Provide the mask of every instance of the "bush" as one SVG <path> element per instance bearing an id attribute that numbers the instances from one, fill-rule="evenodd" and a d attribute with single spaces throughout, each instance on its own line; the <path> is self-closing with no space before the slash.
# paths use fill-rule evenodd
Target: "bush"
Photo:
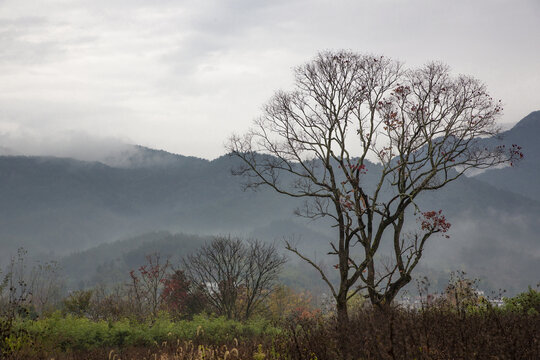
<path id="1" fill-rule="evenodd" d="M 86 318 L 69 315 L 63 316 L 58 312 L 49 317 L 35 321 L 27 320 L 20 320 L 14 324 L 18 329 L 23 330 L 35 341 L 51 349 L 70 350 L 89 350 L 102 347 L 147 346 L 173 340 L 195 340 L 209 344 L 218 344 L 229 343 L 238 338 L 255 338 L 272 337 L 280 333 L 279 329 L 272 327 L 267 320 L 255 320 L 245 323 L 223 318 L 212 318 L 196 315 L 192 321 L 184 321 L 173 322 L 166 316 L 161 314 L 153 323 L 147 322 L 138 322 L 127 319 L 112 322 L 108 322 L 103 320 L 93 321 Z"/>
<path id="2" fill-rule="evenodd" d="M 79 316 L 85 316 L 89 314 L 89 312 L 93 290 L 80 290 L 74 292 L 62 301 L 63 308 L 65 312 L 71 314 Z"/>
<path id="3" fill-rule="evenodd" d="M 13 321 L 12 333 L 20 335 L 6 338 L 4 342 L 13 359 L 55 358 L 60 359 L 103 359 L 113 352 L 122 358 L 168 358 L 173 355 L 180 359 L 223 359 L 226 353 L 232 354 L 232 348 L 237 349 L 237 354 L 229 359 L 247 358 L 278 359 L 332 359 L 345 358 L 344 351 L 359 359 L 502 359 L 540 359 L 540 313 L 531 311 L 538 300 L 538 292 L 530 290 L 507 301 L 508 311 L 487 307 L 483 310 L 460 312 L 449 306 L 429 306 L 421 310 L 358 308 L 351 317 L 345 334 L 334 319 L 323 315 L 291 316 L 281 329 L 271 325 L 270 321 L 260 318 L 245 322 L 198 315 L 191 320 L 173 321 L 167 313 L 161 313 L 152 321 L 139 321 L 127 318 L 115 321 L 97 320 L 71 315 L 64 316 L 59 312 L 38 320 L 18 318 Z"/>
<path id="4" fill-rule="evenodd" d="M 540 314 L 540 292 L 533 289 L 529 286 L 528 292 L 523 292 L 512 298 L 504 299 L 504 305 L 503 309 L 508 311 L 515 312 L 531 314 Z"/>
<path id="5" fill-rule="evenodd" d="M 347 358 L 344 353 L 352 354 L 354 359 L 471 359 L 475 358 L 490 359 L 540 359 L 540 351 L 538 334 L 540 334 L 540 316 L 509 312 L 491 311 L 480 313 L 462 313 L 443 307 L 432 307 L 421 311 L 397 309 L 375 310 L 371 309 L 358 312 L 350 320 L 346 333 L 341 332 L 335 319 L 326 320 L 310 319 L 291 324 L 288 336 L 283 339 L 279 352 L 287 354 L 290 359 L 334 359 Z"/>

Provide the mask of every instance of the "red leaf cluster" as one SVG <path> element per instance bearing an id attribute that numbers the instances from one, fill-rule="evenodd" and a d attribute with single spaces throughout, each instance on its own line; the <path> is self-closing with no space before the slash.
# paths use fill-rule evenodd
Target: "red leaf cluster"
<path id="1" fill-rule="evenodd" d="M 422 212 L 421 223 L 421 229 L 428 232 L 434 233 L 439 232 L 445 233 L 450 229 L 451 225 L 446 219 L 444 215 L 442 215 L 442 210 L 437 211 L 432 211 Z M 444 236 L 448 238 L 450 236 L 446 235 Z"/>

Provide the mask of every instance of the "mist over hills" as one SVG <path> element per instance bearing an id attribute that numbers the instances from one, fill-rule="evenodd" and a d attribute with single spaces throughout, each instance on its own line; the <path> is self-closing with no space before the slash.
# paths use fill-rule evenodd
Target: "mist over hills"
<path id="1" fill-rule="evenodd" d="M 140 154 L 130 167 L 114 167 L 95 162 L 85 162 L 72 159 L 45 157 L 26 157 L 16 156 L 0 157 L 0 199 L 0 237 L 4 256 L 12 252 L 19 246 L 25 246 L 30 252 L 64 254 L 128 236 L 156 230 L 182 231 L 208 234 L 233 232 L 246 234 L 258 227 L 268 225 L 271 221 L 291 217 L 295 206 L 292 200 L 276 196 L 266 189 L 256 192 L 244 192 L 237 177 L 232 176 L 230 171 L 236 160 L 226 156 L 211 161 L 181 156 L 138 147 Z"/>
<path id="2" fill-rule="evenodd" d="M 236 158 L 223 156 L 212 161 L 178 155 L 133 145 L 102 163 L 50 157 L 0 156 L 0 261 L 5 262 L 19 245 L 27 248 L 30 254 L 41 258 L 67 256 L 61 261 L 72 277 L 83 285 L 94 283 L 104 274 L 120 276 L 154 248 L 178 256 L 208 239 L 207 235 L 228 233 L 274 240 L 295 235 L 300 246 L 319 255 L 322 263 L 334 230 L 322 221 L 310 222 L 293 216 L 293 211 L 301 202 L 264 188 L 257 191 L 242 191 L 242 179 L 231 175 L 231 168 L 238 164 Z M 492 287 L 520 290 L 540 280 L 540 185 L 540 145 L 536 140 L 540 135 L 540 111 L 531 114 L 503 134 L 506 142 L 522 145 L 526 159 L 516 167 L 490 170 L 471 178 L 462 178 L 435 192 L 426 193 L 418 199 L 422 210 L 443 209 L 452 226 L 449 239 L 434 237 L 427 246 L 421 265 L 433 274 L 462 268 L 474 276 L 480 276 Z M 368 174 L 376 169 L 376 164 L 370 164 Z"/>

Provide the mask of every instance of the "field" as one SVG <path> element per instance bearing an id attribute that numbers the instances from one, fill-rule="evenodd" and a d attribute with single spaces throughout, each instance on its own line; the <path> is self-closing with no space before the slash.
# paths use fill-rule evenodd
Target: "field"
<path id="1" fill-rule="evenodd" d="M 246 311 L 247 295 L 246 288 L 239 288 L 228 312 L 189 286 L 182 272 L 177 271 L 163 277 L 163 281 L 150 281 L 161 267 L 156 264 L 152 267 L 140 267 L 142 277 L 138 278 L 132 272 L 133 284 L 106 290 L 95 289 L 75 291 L 55 302 L 53 296 L 35 296 L 40 293 L 26 286 L 13 286 L 13 280 L 5 282 L 6 295 L 0 303 L 0 354 L 3 359 L 107 359 L 111 360 L 134 359 L 220 360 L 233 359 L 257 360 L 412 359 L 540 359 L 540 291 L 531 288 L 511 298 L 503 298 L 502 303 L 491 301 L 476 290 L 475 281 L 466 279 L 464 273 L 452 278 L 443 294 L 431 294 L 419 288 L 418 302 L 395 302 L 388 306 L 373 306 L 363 295 L 355 294 L 348 302 L 348 316 L 338 321 L 334 304 L 316 304 L 309 292 L 294 290 L 282 284 L 274 284 L 271 291 L 263 294 L 251 312 Z M 234 288 L 228 291 L 222 286 L 223 294 L 230 294 Z M 156 284 L 145 288 L 140 284 Z"/>
<path id="2" fill-rule="evenodd" d="M 230 320 L 220 317 L 197 316 L 190 320 L 173 321 L 163 314 L 152 321 L 143 322 L 127 319 L 116 321 L 93 321 L 86 318 L 57 313 L 37 320 L 14 320 L 9 334 L 4 340 L 4 358 L 9 359 L 214 359 L 346 359 L 345 353 L 353 359 L 540 359 L 540 315 L 493 308 L 463 312 L 441 307 L 432 307 L 421 310 L 390 309 L 384 310 L 361 310 L 355 312 L 345 330 L 338 327 L 332 317 L 309 312 L 274 323 L 262 318 L 245 322 Z"/>

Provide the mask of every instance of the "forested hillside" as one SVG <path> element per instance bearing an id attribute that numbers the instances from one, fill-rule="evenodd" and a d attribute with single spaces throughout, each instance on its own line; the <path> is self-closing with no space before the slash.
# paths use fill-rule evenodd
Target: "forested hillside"
<path id="1" fill-rule="evenodd" d="M 244 191 L 241 178 L 230 174 L 238 161 L 225 155 L 212 161 L 182 156 L 136 146 L 115 166 L 64 158 L 7 156 L 0 157 L 0 243 L 2 247 L 1 259 L 4 263 L 22 245 L 33 256 L 57 257 L 94 248 L 83 257 L 94 261 L 77 261 L 76 254 L 64 264 L 81 284 L 106 274 L 114 278 L 111 264 L 122 269 L 136 266 L 130 252 L 142 244 L 141 235 L 163 231 L 204 236 L 173 235 L 169 240 L 160 240 L 153 235 L 157 248 L 170 251 L 175 238 L 184 250 L 192 248 L 207 235 L 232 233 L 271 241 L 294 237 L 300 246 L 323 257 L 329 250 L 327 243 L 334 231 L 322 221 L 309 221 L 293 216 L 294 210 L 301 202 L 275 193 L 265 188 Z M 462 178 L 439 191 L 428 193 L 417 200 L 421 210 L 443 210 L 452 226 L 449 239 L 435 236 L 427 247 L 423 265 L 428 268 L 446 271 L 462 268 L 486 279 L 493 287 L 521 288 L 538 280 L 534 274 L 540 273 L 540 254 L 537 247 L 540 211 L 538 176 L 540 165 L 539 149 L 535 138 L 540 135 L 540 112 L 534 112 L 504 134 L 505 142 L 522 144 L 526 159 L 515 167 L 488 171 L 473 178 Z M 366 185 L 370 186 L 370 173 L 377 172 L 377 165 L 370 164 L 365 179 Z M 129 238 L 139 239 L 105 245 L 98 245 Z M 415 223 L 414 214 L 410 214 L 412 227 Z M 138 248 L 138 257 L 147 249 Z"/>

